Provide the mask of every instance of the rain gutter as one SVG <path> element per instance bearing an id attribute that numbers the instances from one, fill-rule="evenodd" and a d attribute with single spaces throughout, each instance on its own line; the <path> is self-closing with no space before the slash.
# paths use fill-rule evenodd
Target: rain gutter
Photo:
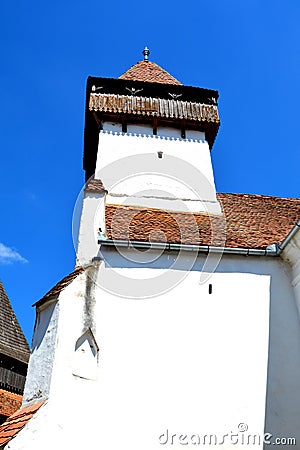
<path id="1" fill-rule="evenodd" d="M 285 248 L 293 238 L 298 231 L 300 227 L 300 218 L 286 237 L 282 242 L 282 243 L 278 245 L 278 254 L 280 254 Z"/>
<path id="2" fill-rule="evenodd" d="M 116 240 L 106 239 L 101 236 L 98 240 L 98 244 L 106 246 L 122 247 L 131 248 L 153 249 L 168 251 L 189 251 L 208 254 L 209 253 L 235 254 L 247 256 L 278 256 L 281 251 L 278 250 L 279 246 L 276 244 L 269 246 L 265 249 L 245 248 L 234 248 L 218 246 L 200 245 L 178 244 L 154 242 L 133 241 L 125 240 Z"/>

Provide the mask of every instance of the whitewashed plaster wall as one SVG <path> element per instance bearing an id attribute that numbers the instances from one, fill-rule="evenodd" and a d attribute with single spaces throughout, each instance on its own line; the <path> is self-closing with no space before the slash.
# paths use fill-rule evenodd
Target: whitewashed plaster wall
<path id="1" fill-rule="evenodd" d="M 294 290 L 298 311 L 299 316 L 300 318 L 300 229 L 297 232 L 285 248 L 281 255 L 284 260 L 291 266 L 292 285 Z"/>
<path id="2" fill-rule="evenodd" d="M 105 207 L 106 201 L 105 194 L 101 193 L 102 194 L 97 193 L 85 192 L 83 202 L 79 228 L 77 249 L 76 256 L 76 265 L 83 265 L 88 263 L 97 255 L 99 250 L 98 239 L 98 235 L 100 234 L 104 237 L 106 236 L 105 213 Z M 101 229 L 101 234 L 98 230 Z"/>
<path id="3" fill-rule="evenodd" d="M 127 299 L 103 290 L 100 286 L 106 271 L 117 269 L 132 280 L 152 277 L 156 270 L 167 271 L 175 256 L 166 253 L 146 268 L 138 260 L 134 263 L 110 250 L 104 250 L 107 266 L 94 264 L 69 285 L 59 296 L 59 315 L 55 354 L 49 392 L 49 423 L 62 439 L 66 439 L 70 448 L 82 448 L 82 436 L 86 439 L 83 445 L 115 450 L 120 447 L 132 450 L 139 448 L 150 449 L 174 448 L 174 445 L 160 445 L 158 438 L 168 429 L 171 434 L 218 434 L 235 433 L 239 423 L 247 423 L 249 433 L 263 433 L 266 421 L 266 431 L 275 435 L 300 437 L 298 429 L 299 420 L 300 338 L 298 318 L 287 266 L 278 258 L 237 257 L 223 256 L 220 265 L 208 282 L 212 284 L 212 294 L 208 294 L 208 284 L 199 284 L 199 272 L 203 266 L 204 256 L 199 256 L 194 268 L 176 288 L 153 299 Z M 91 377 L 78 373 L 78 341 L 87 330 L 91 330 L 92 347 L 98 346 L 96 369 Z M 45 434 L 36 421 L 35 430 L 18 436 L 10 444 L 10 449 L 21 449 L 24 441 L 30 436 L 30 448 L 53 448 L 56 438 Z M 89 347 L 84 347 L 84 358 Z M 245 448 L 236 444 L 233 448 Z M 248 448 L 263 448 L 256 445 Z"/>
<path id="4" fill-rule="evenodd" d="M 140 134 L 153 135 L 153 127 L 149 124 L 144 124 L 132 123 L 128 122 L 127 125 L 127 133 L 133 133 Z M 157 135 L 167 137 L 173 137 L 181 139 L 181 130 L 177 128 L 171 127 L 161 126 L 157 126 Z M 103 131 L 122 132 L 122 123 L 104 121 L 103 124 Z M 205 140 L 205 132 L 194 130 L 187 128 L 186 131 L 186 139 L 190 139 Z"/>
<path id="5" fill-rule="evenodd" d="M 161 448 L 158 438 L 167 431 L 177 435 L 175 446 L 179 447 L 179 435 L 188 433 L 215 434 L 220 437 L 237 429 L 239 422 L 245 422 L 253 432 L 262 434 L 264 427 L 265 399 L 267 373 L 269 290 L 269 276 L 216 274 L 214 278 L 214 296 L 208 295 L 208 285 L 199 286 L 199 273 L 191 272 L 185 280 L 172 291 L 167 292 L 161 297 L 153 299 L 129 300 L 102 294 L 98 312 L 105 310 L 106 314 L 102 314 L 100 326 L 103 333 L 103 350 L 102 369 L 106 387 L 102 386 L 101 403 L 110 404 L 109 414 L 101 410 L 101 420 L 103 427 L 101 438 L 105 447 L 110 448 L 109 437 L 113 434 L 115 422 L 119 423 L 120 437 L 117 441 L 117 448 L 121 445 L 138 449 L 142 444 L 145 449 Z M 116 360 L 122 371 L 122 378 L 110 369 Z M 128 422 L 121 419 L 126 413 L 130 413 Z M 256 335 L 252 331 L 254 321 L 256 326 Z M 128 274 L 131 269 L 120 269 Z M 147 271 L 152 269 L 142 269 L 148 278 Z M 114 321 L 114 329 L 108 326 Z M 108 387 L 108 380 L 114 381 Z M 172 448 L 170 441 L 166 446 Z M 189 447 L 194 448 L 190 441 Z M 119 314 L 115 317 L 116 309 Z"/>
<path id="6" fill-rule="evenodd" d="M 171 136 L 177 130 L 169 129 L 161 130 L 157 136 L 153 136 L 146 126 L 141 127 L 140 134 L 121 133 L 116 123 L 117 131 L 100 131 L 99 136 L 98 153 L 96 165 L 95 177 L 102 180 L 109 193 L 106 203 L 115 204 L 125 203 L 131 205 L 151 207 L 179 211 L 202 211 L 214 213 L 220 213 L 221 209 L 216 197 L 216 193 L 209 147 L 201 132 L 191 131 L 191 139 Z M 162 158 L 158 157 L 158 152 L 162 152 Z M 182 175 L 186 172 L 185 179 Z"/>
<path id="7" fill-rule="evenodd" d="M 26 449 L 35 450 L 39 449 L 70 448 L 76 449 L 91 448 L 95 446 L 95 436 L 98 425 L 98 405 L 97 384 L 99 380 L 98 348 L 95 337 L 96 316 L 94 310 L 93 284 L 90 277 L 97 268 L 97 262 L 94 267 L 88 268 L 60 293 L 56 303 L 56 311 L 59 311 L 58 316 L 57 326 L 52 328 L 52 348 L 48 349 L 44 342 L 39 343 L 44 354 L 33 353 L 31 357 L 31 365 L 27 377 L 27 389 L 32 395 L 34 401 L 25 404 L 37 403 L 41 400 L 34 395 L 34 391 L 39 392 L 39 386 L 36 381 L 41 373 L 48 381 L 47 390 L 49 399 L 21 431 L 5 448 L 10 449 Z M 40 320 L 37 324 L 35 331 L 38 340 L 45 328 L 50 329 Z M 44 363 L 50 349 L 53 354 L 53 366 Z M 49 322 L 47 315 L 43 315 L 39 318 Z M 50 305 L 45 305 L 44 310 L 49 312 Z M 44 334 L 44 340 L 49 340 L 48 335 Z M 81 371 L 79 361 L 82 358 Z"/>
<path id="8" fill-rule="evenodd" d="M 35 400 L 39 401 L 44 398 L 48 397 L 50 385 L 56 346 L 57 331 L 59 311 L 59 306 L 57 302 L 49 302 L 46 306 L 40 309 L 37 313 L 34 334 L 32 344 L 31 354 L 28 367 L 28 373 L 31 377 L 27 377 L 24 390 L 23 399 L 23 406 Z"/>

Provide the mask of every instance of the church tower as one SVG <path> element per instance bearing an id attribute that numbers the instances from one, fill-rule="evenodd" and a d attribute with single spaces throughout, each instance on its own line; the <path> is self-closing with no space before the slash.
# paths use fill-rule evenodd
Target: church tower
<path id="1" fill-rule="evenodd" d="M 210 153 L 220 125 L 217 103 L 218 91 L 186 86 L 149 59 L 150 50 L 146 47 L 143 52 L 144 59 L 133 66 L 116 79 L 89 77 L 87 82 L 84 151 L 84 166 L 87 184 L 85 192 L 78 243 L 77 264 L 86 263 L 97 255 L 97 232 L 100 224 L 100 234 L 105 237 L 106 231 L 104 216 L 105 205 L 120 205 L 153 208 L 175 212 L 194 212 L 221 215 L 221 208 L 216 196 L 215 184 Z M 91 231 L 95 235 L 91 239 Z"/>
<path id="2" fill-rule="evenodd" d="M 300 200 L 248 194 L 216 193 L 210 153 L 219 128 L 217 91 L 186 86 L 149 59 L 149 50 L 144 48 L 144 58 L 116 79 L 89 77 L 87 82 L 84 151 L 85 184 L 75 268 L 35 303 L 36 321 L 22 407 L 0 427 L 0 450 L 51 450 L 55 448 L 114 450 L 155 450 L 219 446 L 225 448 L 261 450 L 274 443 L 278 449 L 284 447 L 274 440 L 280 436 L 300 441 L 300 328 L 299 324 L 300 306 Z"/>

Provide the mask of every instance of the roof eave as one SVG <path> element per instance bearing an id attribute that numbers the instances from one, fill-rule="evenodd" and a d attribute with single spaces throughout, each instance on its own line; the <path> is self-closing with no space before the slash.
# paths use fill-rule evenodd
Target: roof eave
<path id="1" fill-rule="evenodd" d="M 190 251 L 209 254 L 207 253 L 235 254 L 247 256 L 279 256 L 277 243 L 263 249 L 257 248 L 245 248 L 237 247 L 233 248 L 229 247 L 214 246 L 208 245 L 194 245 L 171 243 L 157 242 L 141 241 L 119 240 L 104 239 L 99 236 L 98 245 L 133 248 L 137 247 L 156 250 L 175 251 Z"/>

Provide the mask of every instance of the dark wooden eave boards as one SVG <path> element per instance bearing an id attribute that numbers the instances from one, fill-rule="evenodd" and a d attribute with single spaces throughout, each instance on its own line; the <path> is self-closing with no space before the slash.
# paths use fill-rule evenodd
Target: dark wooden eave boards
<path id="1" fill-rule="evenodd" d="M 86 173 L 86 181 L 93 175 L 95 171 L 98 146 L 99 126 L 95 117 L 95 112 L 89 110 L 89 99 L 92 92 L 103 94 L 120 95 L 129 95 L 132 88 L 136 91 L 140 91 L 139 96 L 166 99 L 170 99 L 173 95 L 178 97 L 181 101 L 201 103 L 207 105 L 217 105 L 219 95 L 217 90 L 213 90 L 181 85 L 174 85 L 159 83 L 118 79 L 93 77 L 88 77 L 86 91 L 85 123 L 84 136 L 84 146 L 83 167 Z M 196 124 L 199 130 L 202 126 L 202 130 L 206 132 L 209 145 L 211 149 L 219 127 L 219 122 L 212 122 L 210 123 Z M 94 85 L 95 91 L 91 90 Z M 135 116 L 133 119 L 138 120 Z"/>

